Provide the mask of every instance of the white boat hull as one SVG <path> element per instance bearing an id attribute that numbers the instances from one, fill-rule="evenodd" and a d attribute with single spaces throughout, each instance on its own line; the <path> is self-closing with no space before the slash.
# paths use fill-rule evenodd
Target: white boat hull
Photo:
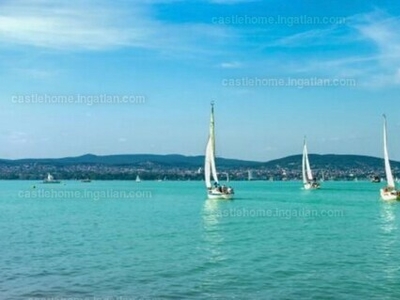
<path id="1" fill-rule="evenodd" d="M 222 192 L 215 190 L 210 190 L 212 191 L 208 191 L 207 195 L 208 199 L 220 199 L 229 200 L 233 199 L 234 194 L 230 192 Z"/>
<path id="2" fill-rule="evenodd" d="M 395 190 L 388 190 L 384 188 L 380 190 L 380 193 L 382 200 L 388 201 L 399 200 L 400 198 L 399 192 Z"/>
<path id="3" fill-rule="evenodd" d="M 305 183 L 304 185 L 304 189 L 307 190 L 320 189 L 320 184 L 318 183 Z"/>

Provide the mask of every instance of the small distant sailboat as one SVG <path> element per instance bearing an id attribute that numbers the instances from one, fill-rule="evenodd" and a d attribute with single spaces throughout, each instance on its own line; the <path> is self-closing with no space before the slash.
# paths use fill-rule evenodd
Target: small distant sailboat
<path id="1" fill-rule="evenodd" d="M 400 198 L 400 192 L 396 190 L 395 183 L 393 177 L 392 171 L 391 170 L 388 152 L 387 145 L 387 126 L 386 115 L 383 115 L 384 121 L 383 131 L 384 151 L 384 160 L 386 177 L 387 183 L 386 187 L 382 188 L 380 191 L 381 198 L 384 200 L 399 200 Z"/>
<path id="2" fill-rule="evenodd" d="M 229 182 L 230 180 L 229 173 L 227 172 L 223 173 L 226 175 L 226 181 Z"/>
<path id="3" fill-rule="evenodd" d="M 59 183 L 62 181 L 56 180 L 55 180 L 53 176 L 49 173 L 48 172 L 47 179 L 46 177 L 43 181 L 43 183 Z"/>
<path id="4" fill-rule="evenodd" d="M 137 175 L 135 181 L 137 182 L 141 182 L 141 180 L 139 176 L 140 175 Z"/>
<path id="5" fill-rule="evenodd" d="M 211 106 L 211 114 L 209 132 L 209 136 L 206 148 L 205 161 L 204 171 L 206 188 L 207 188 L 207 195 L 209 199 L 232 199 L 234 194 L 233 188 L 222 185 L 220 185 L 218 180 L 216 167 L 215 160 L 215 141 L 214 118 L 214 104 L 212 101 Z M 214 181 L 214 187 L 211 183 L 211 176 Z"/>
<path id="6" fill-rule="evenodd" d="M 315 180 L 317 179 L 313 177 L 308 157 L 308 154 L 306 142 L 306 138 L 304 138 L 303 150 L 302 163 L 302 171 L 303 183 L 304 189 L 308 190 L 313 189 L 318 189 L 320 188 L 320 184 Z"/>
<path id="7" fill-rule="evenodd" d="M 248 170 L 248 181 L 252 181 L 253 179 L 253 174 L 252 170 Z"/>

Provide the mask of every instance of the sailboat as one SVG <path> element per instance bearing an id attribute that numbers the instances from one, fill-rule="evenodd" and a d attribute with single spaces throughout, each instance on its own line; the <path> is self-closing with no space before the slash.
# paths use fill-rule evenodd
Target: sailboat
<path id="1" fill-rule="evenodd" d="M 393 176 L 390 165 L 388 152 L 387 145 L 387 126 L 386 115 L 383 115 L 384 121 L 383 131 L 384 153 L 384 160 L 386 177 L 387 183 L 386 187 L 382 188 L 380 191 L 381 198 L 384 200 L 399 200 L 400 198 L 400 192 L 396 190 L 394 181 Z"/>
<path id="2" fill-rule="evenodd" d="M 136 177 L 136 181 L 135 179 L 136 182 L 141 182 L 141 180 L 138 174 Z"/>
<path id="3" fill-rule="evenodd" d="M 303 183 L 304 189 L 308 190 L 313 189 L 318 189 L 320 188 L 320 184 L 315 180 L 317 179 L 313 177 L 308 157 L 308 154 L 306 142 L 306 138 L 304 138 L 303 150 L 302 163 L 302 171 Z"/>
<path id="4" fill-rule="evenodd" d="M 48 172 L 47 179 L 46 177 L 43 181 L 43 183 L 60 183 L 60 181 L 59 180 L 55 180 L 53 176 L 49 173 Z"/>
<path id="5" fill-rule="evenodd" d="M 205 182 L 207 190 L 207 195 L 209 199 L 232 199 L 234 194 L 233 188 L 222 185 L 220 185 L 218 180 L 216 167 L 215 160 L 215 141 L 214 118 L 214 104 L 212 101 L 211 106 L 211 112 L 209 132 L 209 136 L 206 148 L 205 159 L 204 173 L 205 177 Z M 214 185 L 211 184 L 211 176 L 214 182 Z"/>

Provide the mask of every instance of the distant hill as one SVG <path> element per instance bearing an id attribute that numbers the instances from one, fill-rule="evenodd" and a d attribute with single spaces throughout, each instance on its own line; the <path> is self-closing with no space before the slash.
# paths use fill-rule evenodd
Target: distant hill
<path id="1" fill-rule="evenodd" d="M 165 155 L 147 154 L 133 154 L 113 155 L 99 156 L 91 154 L 88 154 L 76 157 L 56 158 L 52 159 L 48 158 L 40 159 L 28 159 L 6 160 L 0 160 L 0 164 L 16 165 L 23 164 L 32 164 L 53 165 L 57 166 L 64 165 L 88 164 L 95 165 L 132 166 L 138 166 L 153 165 L 169 167 L 200 167 L 204 165 L 204 156 L 187 156 L 176 154 Z M 256 167 L 261 163 L 257 162 L 233 159 L 217 158 L 217 164 L 221 167 Z"/>
<path id="2" fill-rule="evenodd" d="M 109 155 L 101 156 L 90 154 L 80 156 L 60 158 L 28 159 L 4 160 L 0 160 L 0 165 L 16 165 L 29 164 L 52 165 L 57 166 L 82 164 L 95 165 L 126 166 L 149 166 L 154 165 L 168 167 L 201 167 L 204 163 L 204 156 L 187 156 L 176 154 L 165 155 L 147 154 L 135 154 Z M 325 155 L 309 154 L 310 161 L 313 168 L 329 168 L 342 169 L 365 168 L 371 168 L 375 169 L 383 168 L 383 159 L 375 157 L 359 155 L 341 155 L 329 154 Z M 217 158 L 217 163 L 218 167 L 229 168 L 268 168 L 301 169 L 302 155 L 293 155 L 265 162 L 250 161 L 234 159 L 221 158 Z M 392 169 L 400 169 L 400 162 L 395 161 L 391 161 Z"/>
<path id="3" fill-rule="evenodd" d="M 360 169 L 364 168 L 375 169 L 383 169 L 384 167 L 383 158 L 379 158 L 375 157 L 359 155 L 339 155 L 331 154 L 323 155 L 313 154 L 309 154 L 309 158 L 312 168 L 325 169 Z M 294 155 L 274 160 L 272 160 L 262 164 L 264 167 L 271 168 L 278 166 L 285 169 L 301 169 L 302 155 Z M 400 162 L 395 161 L 391 161 L 391 165 L 392 169 L 400 169 Z"/>

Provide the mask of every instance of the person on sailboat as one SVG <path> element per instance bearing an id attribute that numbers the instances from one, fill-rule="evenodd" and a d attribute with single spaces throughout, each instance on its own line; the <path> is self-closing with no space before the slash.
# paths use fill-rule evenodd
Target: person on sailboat
<path id="1" fill-rule="evenodd" d="M 316 178 L 313 178 L 312 184 L 311 182 L 312 187 L 316 188 L 319 187 L 319 183 L 317 182 Z"/>
<path id="2" fill-rule="evenodd" d="M 227 188 L 224 184 L 222 187 L 222 192 L 225 193 L 227 192 Z"/>

